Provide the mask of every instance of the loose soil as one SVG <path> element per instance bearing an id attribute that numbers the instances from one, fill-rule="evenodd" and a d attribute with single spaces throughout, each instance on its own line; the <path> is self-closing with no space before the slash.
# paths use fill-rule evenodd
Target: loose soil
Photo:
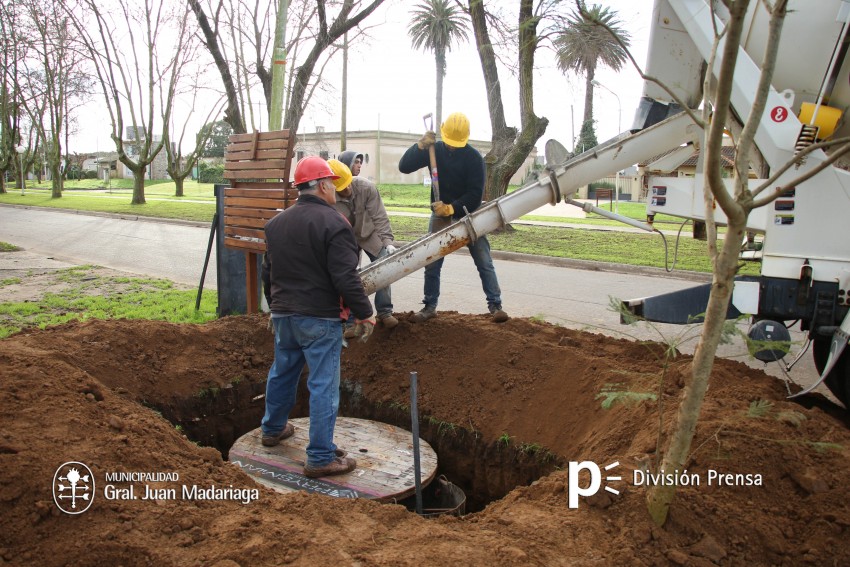
<path id="1" fill-rule="evenodd" d="M 397 505 L 305 494 L 283 495 L 259 486 L 221 456 L 234 439 L 260 424 L 264 378 L 272 358 L 272 337 L 262 316 L 229 317 L 200 326 L 147 321 L 91 321 L 20 333 L 0 342 L 0 558 L 12 564 L 59 565 L 403 565 L 668 565 L 750 565 L 850 564 L 850 516 L 846 488 L 850 479 L 850 433 L 844 411 L 818 396 L 792 404 L 779 381 L 737 362 L 717 360 L 688 466 L 702 484 L 680 488 L 665 528 L 653 527 L 645 508 L 646 487 L 633 485 L 634 472 L 654 465 L 660 425 L 666 441 L 691 359 L 681 355 L 671 362 L 661 385 L 660 348 L 519 319 L 498 326 L 483 317 L 444 313 L 426 324 L 414 325 L 405 319 L 392 331 L 379 327 L 367 344 L 355 342 L 343 352 L 343 415 L 409 423 L 409 372 L 418 371 L 423 436 L 437 449 L 444 472 L 469 492 L 474 514 L 424 519 Z M 246 505 L 236 500 L 107 500 L 102 493 L 106 472 L 178 472 L 179 480 L 157 486 L 192 485 L 259 489 L 259 499 Z M 99 486 L 89 511 L 72 517 L 59 511 L 50 492 L 55 470 L 69 460 L 89 465 Z M 570 510 L 567 499 L 568 461 L 587 461 L 605 465 L 616 462 L 618 496 L 602 491 Z M 708 486 L 708 470 L 761 476 L 762 486 Z M 307 415 L 303 392 L 295 416 Z"/>

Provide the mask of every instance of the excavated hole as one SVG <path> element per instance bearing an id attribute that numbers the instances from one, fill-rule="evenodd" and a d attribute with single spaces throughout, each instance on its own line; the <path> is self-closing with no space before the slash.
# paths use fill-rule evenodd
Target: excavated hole
<path id="1" fill-rule="evenodd" d="M 484 438 L 481 434 L 440 420 L 439 416 L 420 416 L 420 437 L 430 444 L 438 456 L 438 475 L 444 475 L 467 494 L 466 512 L 479 511 L 491 502 L 499 499 L 518 486 L 528 485 L 563 465 L 563 458 L 532 446 L 516 447 L 498 440 Z M 240 436 L 258 427 L 264 412 L 264 383 L 244 381 L 219 390 L 209 390 L 200 395 L 174 400 L 166 405 L 153 408 L 176 426 L 180 427 L 189 439 L 201 445 L 216 447 L 226 459 L 230 448 Z M 411 417 L 408 408 L 373 403 L 361 394 L 356 383 L 343 381 L 341 389 L 340 415 L 387 423 L 411 430 Z M 306 381 L 302 379 L 299 387 L 298 402 L 292 414 L 293 418 L 308 416 Z"/>

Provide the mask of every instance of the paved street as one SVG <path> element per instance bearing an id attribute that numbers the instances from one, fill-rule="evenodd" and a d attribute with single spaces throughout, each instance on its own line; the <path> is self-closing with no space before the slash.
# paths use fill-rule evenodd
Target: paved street
<path id="1" fill-rule="evenodd" d="M 144 275 L 159 277 L 194 286 L 198 285 L 209 235 L 209 226 L 139 220 L 0 206 L 0 241 L 12 243 L 30 252 L 73 264 L 94 264 Z M 505 308 L 511 316 L 532 317 L 539 316 L 555 324 L 613 335 L 658 340 L 660 333 L 669 338 L 679 335 L 683 328 L 671 325 L 628 327 L 619 324 L 619 316 L 609 309 L 609 297 L 631 299 L 677 290 L 696 285 L 694 281 L 670 276 L 661 272 L 647 276 L 624 267 L 622 271 L 596 271 L 535 262 L 507 260 L 494 254 Z M 444 265 L 439 309 L 470 313 L 486 313 L 486 303 L 472 259 L 462 251 L 448 257 Z M 393 284 L 392 294 L 396 313 L 420 309 L 424 270 L 420 270 Z M 803 385 L 816 378 L 811 357 L 808 353 L 792 372 L 792 378 Z M 762 369 L 762 364 L 748 359 L 744 345 L 739 342 L 723 347 L 722 356 L 734 357 Z M 216 287 L 214 254 L 205 280 L 207 289 Z M 781 376 L 778 364 L 772 364 L 765 369 L 771 374 Z M 680 348 L 685 352 L 692 352 L 695 340 Z M 802 333 L 793 333 L 794 340 L 802 340 Z"/>

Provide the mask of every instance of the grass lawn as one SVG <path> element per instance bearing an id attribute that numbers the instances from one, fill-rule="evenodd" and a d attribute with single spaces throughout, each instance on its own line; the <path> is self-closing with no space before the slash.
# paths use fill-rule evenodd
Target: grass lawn
<path id="1" fill-rule="evenodd" d="M 147 203 L 143 205 L 131 205 L 132 179 L 112 180 L 110 188 L 104 188 L 101 180 L 68 181 L 62 198 L 52 200 L 47 183 L 36 189 L 28 188 L 23 197 L 11 187 L 6 194 L 0 194 L 0 203 L 106 212 L 142 216 L 210 222 L 215 211 L 213 185 L 187 181 L 184 186 L 184 197 L 174 197 L 175 187 L 173 182 L 148 182 L 145 191 Z M 675 237 L 667 236 L 669 250 L 666 261 L 664 242 L 659 234 L 640 234 L 610 231 L 583 230 L 571 228 L 513 225 L 514 230 L 492 235 L 490 239 L 493 249 L 540 255 L 657 267 L 671 266 L 673 260 Z M 388 211 L 429 213 L 429 187 L 418 185 L 387 185 L 379 187 Z M 686 226 L 679 242 L 677 269 L 707 272 L 711 270 L 705 243 L 690 238 L 690 229 Z M 391 222 L 397 240 L 408 241 L 421 237 L 427 232 L 428 218 L 391 215 Z M 584 219 L 525 215 L 523 219 L 617 227 L 623 224 L 594 214 L 590 214 Z M 621 215 L 645 221 L 645 206 L 641 203 L 620 202 L 618 208 Z M 683 220 L 663 215 L 656 215 L 656 227 L 675 231 Z M 758 265 L 748 262 L 741 271 L 745 274 L 758 274 Z"/>
<path id="2" fill-rule="evenodd" d="M 106 212 L 129 215 L 210 222 L 215 212 L 215 201 L 213 197 L 204 202 L 190 202 L 198 200 L 189 196 L 181 198 L 173 197 L 173 183 L 171 183 L 172 196 L 168 198 L 161 198 L 152 194 L 146 189 L 147 204 L 135 205 L 130 204 L 132 190 L 127 190 L 125 195 L 113 193 L 94 193 L 90 191 L 65 190 L 62 197 L 58 199 L 51 198 L 50 191 L 30 190 L 23 196 L 17 193 L 0 194 L 0 203 L 14 204 L 39 207 L 60 208 L 88 211 Z"/>
<path id="3" fill-rule="evenodd" d="M 216 316 L 217 297 L 215 291 L 203 291 L 199 310 L 195 311 L 196 291 L 179 289 L 170 281 L 161 279 L 106 276 L 95 266 L 78 266 L 46 273 L 31 271 L 12 278 L 0 280 L 0 296 L 13 297 L 21 291 L 37 287 L 51 290 L 36 298 L 29 297 L 19 300 L 0 302 L 0 340 L 25 328 L 42 328 L 75 320 L 120 318 L 158 320 L 182 323 L 198 323 L 214 320 Z"/>
<path id="4" fill-rule="evenodd" d="M 519 225 L 511 225 L 513 230 L 495 233 L 488 236 L 492 249 L 538 255 L 662 268 L 672 266 L 676 244 L 675 237 L 666 236 L 668 250 L 666 260 L 664 239 L 659 234 L 588 230 L 568 228 Z M 706 250 L 706 243 L 691 238 L 686 233 L 679 241 L 676 269 L 703 272 L 711 272 L 711 266 Z M 428 219 L 418 217 L 390 216 L 391 223 L 396 240 L 411 241 L 421 237 L 427 233 Z M 746 262 L 739 273 L 755 275 L 759 273 L 759 264 Z"/>

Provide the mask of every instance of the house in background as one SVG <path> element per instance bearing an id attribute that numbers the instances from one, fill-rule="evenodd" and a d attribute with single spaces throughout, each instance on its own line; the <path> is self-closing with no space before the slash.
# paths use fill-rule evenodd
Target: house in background
<path id="1" fill-rule="evenodd" d="M 131 179 L 133 175 L 132 171 L 119 161 L 117 151 L 90 153 L 83 163 L 82 169 L 86 171 L 97 170 L 99 179 L 107 179 L 105 176 L 108 171 L 108 179 Z M 146 172 L 147 179 L 154 180 L 170 180 L 167 170 L 167 154 L 164 147 L 157 155 L 153 162 L 148 165 Z M 136 131 L 131 125 L 125 128 L 124 144 L 126 153 L 131 159 L 136 160 L 138 155 Z M 157 143 L 162 139 L 161 135 L 154 135 L 153 143 Z"/>
<path id="2" fill-rule="evenodd" d="M 360 175 L 369 179 L 377 184 L 427 184 L 428 174 L 424 168 L 411 174 L 402 174 L 398 169 L 398 163 L 405 151 L 420 139 L 421 134 L 393 132 L 380 130 L 346 132 L 346 149 L 364 154 L 364 161 Z M 326 132 L 320 127 L 316 133 L 297 134 L 296 139 L 294 161 L 309 155 L 318 155 L 326 159 L 336 158 L 341 152 L 340 141 L 340 132 Z M 532 168 L 537 156 L 536 147 L 509 182 L 513 185 L 520 185 Z M 470 139 L 469 144 L 476 148 L 484 157 L 492 145 L 489 141 L 475 140 Z"/>

